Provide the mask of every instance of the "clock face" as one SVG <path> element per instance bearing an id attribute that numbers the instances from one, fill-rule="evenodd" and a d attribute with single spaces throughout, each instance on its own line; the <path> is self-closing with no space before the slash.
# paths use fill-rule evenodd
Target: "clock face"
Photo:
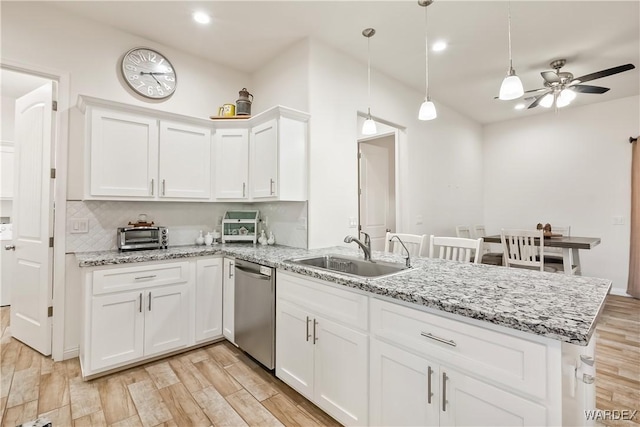
<path id="1" fill-rule="evenodd" d="M 177 82 L 177 77 L 174 69 L 171 63 L 161 54 L 154 50 L 147 48 L 134 48 L 125 54 L 122 61 L 122 73 L 124 78 L 130 87 L 136 92 L 145 97 L 153 99 L 161 99 L 166 98 L 172 95 L 176 88 Z"/>

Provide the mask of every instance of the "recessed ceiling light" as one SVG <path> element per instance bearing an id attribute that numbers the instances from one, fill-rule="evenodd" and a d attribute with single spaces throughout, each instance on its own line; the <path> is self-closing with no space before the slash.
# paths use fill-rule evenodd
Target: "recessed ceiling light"
<path id="1" fill-rule="evenodd" d="M 209 15 L 203 12 L 197 12 L 193 13 L 193 19 L 197 22 L 201 24 L 207 24 L 209 23 L 211 19 Z"/>
<path id="2" fill-rule="evenodd" d="M 525 104 L 523 103 L 520 103 L 516 104 L 514 108 L 517 110 L 521 110 L 525 108 Z"/>
<path id="3" fill-rule="evenodd" d="M 439 40 L 441 41 L 436 41 L 432 46 L 432 50 L 435 52 L 439 52 L 444 50 L 447 48 L 447 44 L 446 41 Z"/>

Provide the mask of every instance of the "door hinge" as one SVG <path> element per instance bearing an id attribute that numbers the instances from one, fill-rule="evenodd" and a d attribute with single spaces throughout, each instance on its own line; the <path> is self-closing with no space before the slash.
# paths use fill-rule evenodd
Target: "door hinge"
<path id="1" fill-rule="evenodd" d="M 360 187 L 358 190 L 358 195 L 362 195 L 362 190 Z"/>
<path id="2" fill-rule="evenodd" d="M 49 247 L 52 248 L 54 247 L 54 237 L 50 237 L 49 240 Z"/>
<path id="3" fill-rule="evenodd" d="M 50 178 L 53 179 L 57 178 L 56 177 L 56 170 L 55 168 L 51 168 L 50 174 Z"/>
<path id="4" fill-rule="evenodd" d="M 57 101 L 52 101 L 52 109 L 53 111 L 57 111 L 58 109 L 58 105 Z"/>
<path id="5" fill-rule="evenodd" d="M 50 306 L 48 308 L 48 317 L 52 317 L 53 315 L 53 308 L 54 307 Z"/>
<path id="6" fill-rule="evenodd" d="M 358 159 L 361 159 L 362 158 L 362 154 L 360 151 L 358 154 Z"/>

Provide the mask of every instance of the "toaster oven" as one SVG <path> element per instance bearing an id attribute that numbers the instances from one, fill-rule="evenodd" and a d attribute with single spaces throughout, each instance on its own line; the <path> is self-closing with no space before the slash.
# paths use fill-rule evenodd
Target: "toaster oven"
<path id="1" fill-rule="evenodd" d="M 122 251 L 150 249 L 166 249 L 168 246 L 168 230 L 166 227 L 152 226 L 138 226 L 136 227 L 121 227 L 117 229 L 117 248 Z"/>

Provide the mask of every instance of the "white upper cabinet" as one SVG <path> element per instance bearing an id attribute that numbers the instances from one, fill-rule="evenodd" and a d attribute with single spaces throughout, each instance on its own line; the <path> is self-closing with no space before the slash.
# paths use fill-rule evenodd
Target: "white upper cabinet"
<path id="1" fill-rule="evenodd" d="M 211 129 L 205 127 L 165 121 L 160 121 L 159 158 L 159 196 L 165 198 L 209 199 L 211 195 Z"/>
<path id="2" fill-rule="evenodd" d="M 215 198 L 220 199 L 247 200 L 249 196 L 248 191 L 248 167 L 249 145 L 248 131 L 245 127 L 235 129 L 216 129 L 214 137 L 216 162 L 215 167 L 215 179 L 216 185 Z"/>
<path id="3" fill-rule="evenodd" d="M 88 97 L 80 95 L 78 106 L 86 115 L 86 133 L 83 199 L 92 200 L 241 201 L 306 201 L 308 197 L 308 114 L 284 107 L 278 106 L 245 120 L 229 120 L 211 121 Z"/>
<path id="4" fill-rule="evenodd" d="M 152 199 L 157 191 L 158 151 L 158 121 L 153 118 L 125 112 L 113 111 L 100 108 L 92 108 L 89 112 L 87 175 L 89 179 L 86 194 L 90 198 L 99 198 L 122 197 L 142 199 Z"/>

